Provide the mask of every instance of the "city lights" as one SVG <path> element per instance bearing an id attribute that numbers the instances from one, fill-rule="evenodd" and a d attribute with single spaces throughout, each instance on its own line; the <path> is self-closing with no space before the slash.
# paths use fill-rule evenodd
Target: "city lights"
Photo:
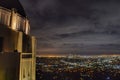
<path id="1" fill-rule="evenodd" d="M 99 55 L 83 56 L 77 55 L 75 56 L 77 57 L 71 57 L 76 55 L 71 55 L 70 56 L 62 57 L 55 57 L 51 56 L 45 57 L 37 57 L 37 64 L 36 62 L 37 68 L 37 79 L 42 80 L 120 80 L 120 76 L 119 78 L 120 72 L 120 56 L 116 55 L 101 55 L 97 56 Z"/>

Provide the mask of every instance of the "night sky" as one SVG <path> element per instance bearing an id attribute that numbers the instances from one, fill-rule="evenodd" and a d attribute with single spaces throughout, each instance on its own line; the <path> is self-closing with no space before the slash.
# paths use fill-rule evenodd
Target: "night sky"
<path id="1" fill-rule="evenodd" d="M 120 53 L 120 0 L 20 0 L 30 20 L 31 24 L 31 34 L 37 37 L 37 54 L 45 55 L 46 54 L 62 54 L 60 55 L 67 54 L 94 54 L 105 54 Z"/>

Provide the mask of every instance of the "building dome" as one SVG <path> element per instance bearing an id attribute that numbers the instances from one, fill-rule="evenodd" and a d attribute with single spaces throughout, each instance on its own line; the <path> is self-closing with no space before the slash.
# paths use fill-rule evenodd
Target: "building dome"
<path id="1" fill-rule="evenodd" d="M 10 9 L 15 8 L 19 14 L 25 17 L 26 17 L 25 11 L 24 10 L 22 6 L 19 1 L 20 0 L 0 0 L 0 6 L 5 8 Z"/>

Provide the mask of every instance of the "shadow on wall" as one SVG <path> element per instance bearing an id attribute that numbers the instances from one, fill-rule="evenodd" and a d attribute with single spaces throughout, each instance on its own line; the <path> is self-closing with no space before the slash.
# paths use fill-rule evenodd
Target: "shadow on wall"
<path id="1" fill-rule="evenodd" d="M 19 67 L 20 63 L 19 65 L 20 61 L 20 56 L 19 58 L 20 54 L 16 53 L 18 54 L 14 53 L 0 53 L 0 80 L 19 80 Z"/>

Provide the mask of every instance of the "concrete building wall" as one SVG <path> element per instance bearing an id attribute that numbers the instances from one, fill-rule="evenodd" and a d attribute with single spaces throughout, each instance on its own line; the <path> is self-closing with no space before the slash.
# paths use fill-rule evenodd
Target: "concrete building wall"
<path id="1" fill-rule="evenodd" d="M 19 80 L 19 69 L 20 63 L 19 65 L 20 61 L 20 54 L 18 53 L 0 53 L 0 80 Z"/>
<path id="2" fill-rule="evenodd" d="M 9 52 L 17 52 L 21 54 L 19 55 L 20 61 L 18 62 L 19 64 L 19 69 L 17 68 L 18 70 L 16 71 L 19 71 L 19 79 L 14 79 L 17 80 L 35 80 L 35 57 L 36 59 L 35 52 L 36 54 L 35 50 L 36 52 L 35 48 L 36 49 L 35 45 L 36 47 L 35 43 L 36 45 L 36 40 L 35 38 L 25 34 L 22 32 L 11 30 L 10 28 L 3 26 L 5 25 L 0 25 L 0 39 L 3 38 L 3 46 L 0 45 L 0 49 L 2 46 L 3 50 L 0 52 L 8 52 L 9 54 L 13 54 Z M 4 77 L 5 73 L 4 70 L 5 72 L 5 70 L 1 68 L 0 75 L 1 73 Z M 0 79 L 1 80 L 2 80 L 2 76 Z M 10 79 L 6 79 L 4 80 L 8 80 Z M 7 60 L 6 63 L 8 63 Z M 0 65 L 1 67 L 1 63 Z M 11 65 L 10 63 L 9 65 Z M 13 78 L 12 80 L 14 80 Z M 9 74 L 10 76 L 10 73 Z"/>
<path id="3" fill-rule="evenodd" d="M 3 51 L 1 52 L 14 52 L 14 51 L 16 48 L 18 41 L 19 33 L 12 30 L 11 30 L 3 25 L 0 25 L 0 38 L 4 39 L 3 40 L 3 44 L 2 48 L 3 46 Z M 0 47 L 1 47 L 1 46 L 0 45 Z"/>
<path id="4" fill-rule="evenodd" d="M 29 35 L 30 31 L 30 26 L 29 21 L 26 17 L 22 17 L 19 13 L 17 13 L 15 9 L 10 10 L 5 8 L 0 7 L 0 14 L 1 12 L 0 19 L 0 53 L 4 53 L 2 54 L 0 54 L 0 80 L 35 80 L 35 71 L 36 65 L 35 67 L 36 58 L 35 54 L 36 48 L 36 41 L 35 37 L 33 37 Z M 16 54 L 13 53 L 17 52 L 16 53 Z M 6 54 L 7 53 L 9 54 Z"/>
<path id="5" fill-rule="evenodd" d="M 22 63 L 21 68 L 21 79 L 19 80 L 32 80 L 32 59 L 31 58 L 25 59 L 23 58 L 21 61 L 21 65 Z"/>

